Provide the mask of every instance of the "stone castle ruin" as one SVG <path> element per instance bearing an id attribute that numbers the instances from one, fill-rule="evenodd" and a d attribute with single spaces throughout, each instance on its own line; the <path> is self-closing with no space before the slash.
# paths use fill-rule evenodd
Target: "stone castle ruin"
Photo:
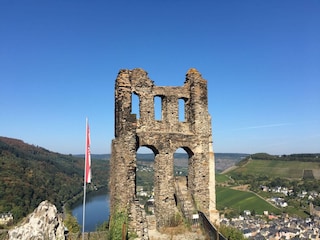
<path id="1" fill-rule="evenodd" d="M 156 225 L 158 229 L 169 225 L 170 221 L 178 211 L 177 202 L 179 195 L 176 186 L 176 180 L 173 169 L 174 165 L 174 154 L 180 147 L 188 153 L 188 174 L 185 186 L 192 200 L 192 204 L 196 210 L 202 211 L 214 224 L 218 219 L 216 208 L 215 177 L 215 165 L 212 144 L 211 118 L 208 111 L 207 82 L 196 69 L 191 69 L 187 72 L 185 81 L 183 86 L 173 87 L 156 86 L 143 69 L 134 69 L 132 70 L 120 70 L 115 83 L 115 137 L 112 142 L 112 150 L 110 174 L 110 201 L 111 213 L 118 210 L 126 209 L 130 213 L 131 205 L 135 203 L 136 197 L 136 169 L 137 165 L 136 152 L 142 145 L 152 150 L 154 154 L 154 206 Z M 139 96 L 139 119 L 132 112 L 132 94 Z M 155 114 L 154 99 L 158 97 L 161 99 L 161 120 L 155 120 Z M 181 98 L 184 102 L 184 121 L 179 120 L 179 110 L 178 103 Z"/>

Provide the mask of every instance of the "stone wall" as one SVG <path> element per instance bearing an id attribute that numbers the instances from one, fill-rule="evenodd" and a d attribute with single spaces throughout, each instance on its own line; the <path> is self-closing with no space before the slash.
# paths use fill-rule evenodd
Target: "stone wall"
<path id="1" fill-rule="evenodd" d="M 144 146 L 150 148 L 155 155 L 154 174 L 155 215 L 158 229 L 165 226 L 169 225 L 171 219 L 175 216 L 177 209 L 174 197 L 175 192 L 173 167 L 174 163 L 173 155 L 178 148 L 182 148 L 187 152 L 189 157 L 188 180 L 188 188 L 196 204 L 197 208 L 209 216 L 212 212 L 216 219 L 214 164 L 212 145 L 211 120 L 208 110 L 207 83 L 196 69 L 190 69 L 187 73 L 184 85 L 180 87 L 166 87 L 156 86 L 143 69 L 134 69 L 132 70 L 120 70 L 116 80 L 115 89 L 115 138 L 112 143 L 112 151 L 110 175 L 110 198 L 111 212 L 125 209 L 130 211 L 130 205 L 135 201 L 136 157 L 136 152 L 139 147 Z M 154 98 L 158 96 L 161 100 L 161 120 L 155 120 Z M 139 98 L 139 119 L 132 112 L 132 94 L 136 94 Z M 179 121 L 178 99 L 184 100 L 184 121 Z"/>

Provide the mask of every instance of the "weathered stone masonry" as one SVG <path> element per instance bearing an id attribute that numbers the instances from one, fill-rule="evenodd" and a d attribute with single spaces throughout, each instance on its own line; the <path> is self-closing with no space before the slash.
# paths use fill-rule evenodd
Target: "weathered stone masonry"
<path id="1" fill-rule="evenodd" d="M 151 149 L 155 154 L 154 173 L 155 214 L 158 228 L 168 225 L 171 219 L 175 214 L 177 209 L 174 197 L 175 192 L 173 167 L 174 161 L 173 155 L 178 148 L 182 148 L 187 152 L 189 157 L 188 180 L 188 190 L 192 195 L 198 210 L 202 211 L 214 222 L 219 218 L 216 210 L 215 195 L 214 159 L 212 147 L 211 119 L 208 112 L 207 83 L 196 69 L 190 69 L 187 73 L 184 85 L 180 87 L 166 87 L 156 86 L 153 81 L 149 79 L 147 73 L 141 69 L 120 70 L 116 80 L 115 89 L 115 137 L 112 142 L 112 150 L 110 180 L 110 198 L 111 212 L 117 209 L 130 209 L 130 205 L 134 202 L 136 191 L 135 181 L 136 177 L 136 152 L 139 147 L 145 146 Z M 161 97 L 162 115 L 161 120 L 155 120 L 154 113 L 154 97 Z M 132 94 L 136 94 L 139 98 L 139 120 L 132 112 Z M 185 104 L 185 121 L 179 121 L 178 104 L 179 99 L 183 99 Z"/>

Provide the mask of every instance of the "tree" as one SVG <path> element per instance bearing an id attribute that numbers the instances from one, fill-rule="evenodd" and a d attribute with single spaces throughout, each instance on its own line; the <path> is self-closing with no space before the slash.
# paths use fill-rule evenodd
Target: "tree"
<path id="1" fill-rule="evenodd" d="M 69 232 L 73 233 L 77 233 L 80 232 L 80 225 L 78 223 L 76 218 L 69 212 L 67 212 L 66 215 L 66 217 L 64 221 L 65 226 L 68 228 Z"/>
<path id="2" fill-rule="evenodd" d="M 254 208 L 251 212 L 251 215 L 254 216 L 256 215 L 255 209 Z"/>
<path id="3" fill-rule="evenodd" d="M 223 225 L 222 224 L 219 228 L 219 231 L 226 239 L 231 240 L 244 240 L 246 239 L 241 231 L 235 228 L 229 226 Z"/>

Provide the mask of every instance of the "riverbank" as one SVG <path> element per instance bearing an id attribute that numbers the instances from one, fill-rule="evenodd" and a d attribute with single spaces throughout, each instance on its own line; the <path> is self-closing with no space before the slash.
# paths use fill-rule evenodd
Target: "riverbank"
<path id="1" fill-rule="evenodd" d="M 105 222 L 109 220 L 110 209 L 109 204 L 109 194 L 105 192 L 101 191 L 103 192 L 96 192 L 88 194 L 87 195 L 86 203 L 85 208 L 86 209 L 85 216 L 85 229 L 84 227 L 85 232 L 91 232 L 96 230 L 96 228 Z M 83 205 L 82 200 L 75 205 L 71 208 L 71 212 L 73 216 L 78 220 L 79 225 L 83 225 L 82 220 L 83 222 Z"/>

